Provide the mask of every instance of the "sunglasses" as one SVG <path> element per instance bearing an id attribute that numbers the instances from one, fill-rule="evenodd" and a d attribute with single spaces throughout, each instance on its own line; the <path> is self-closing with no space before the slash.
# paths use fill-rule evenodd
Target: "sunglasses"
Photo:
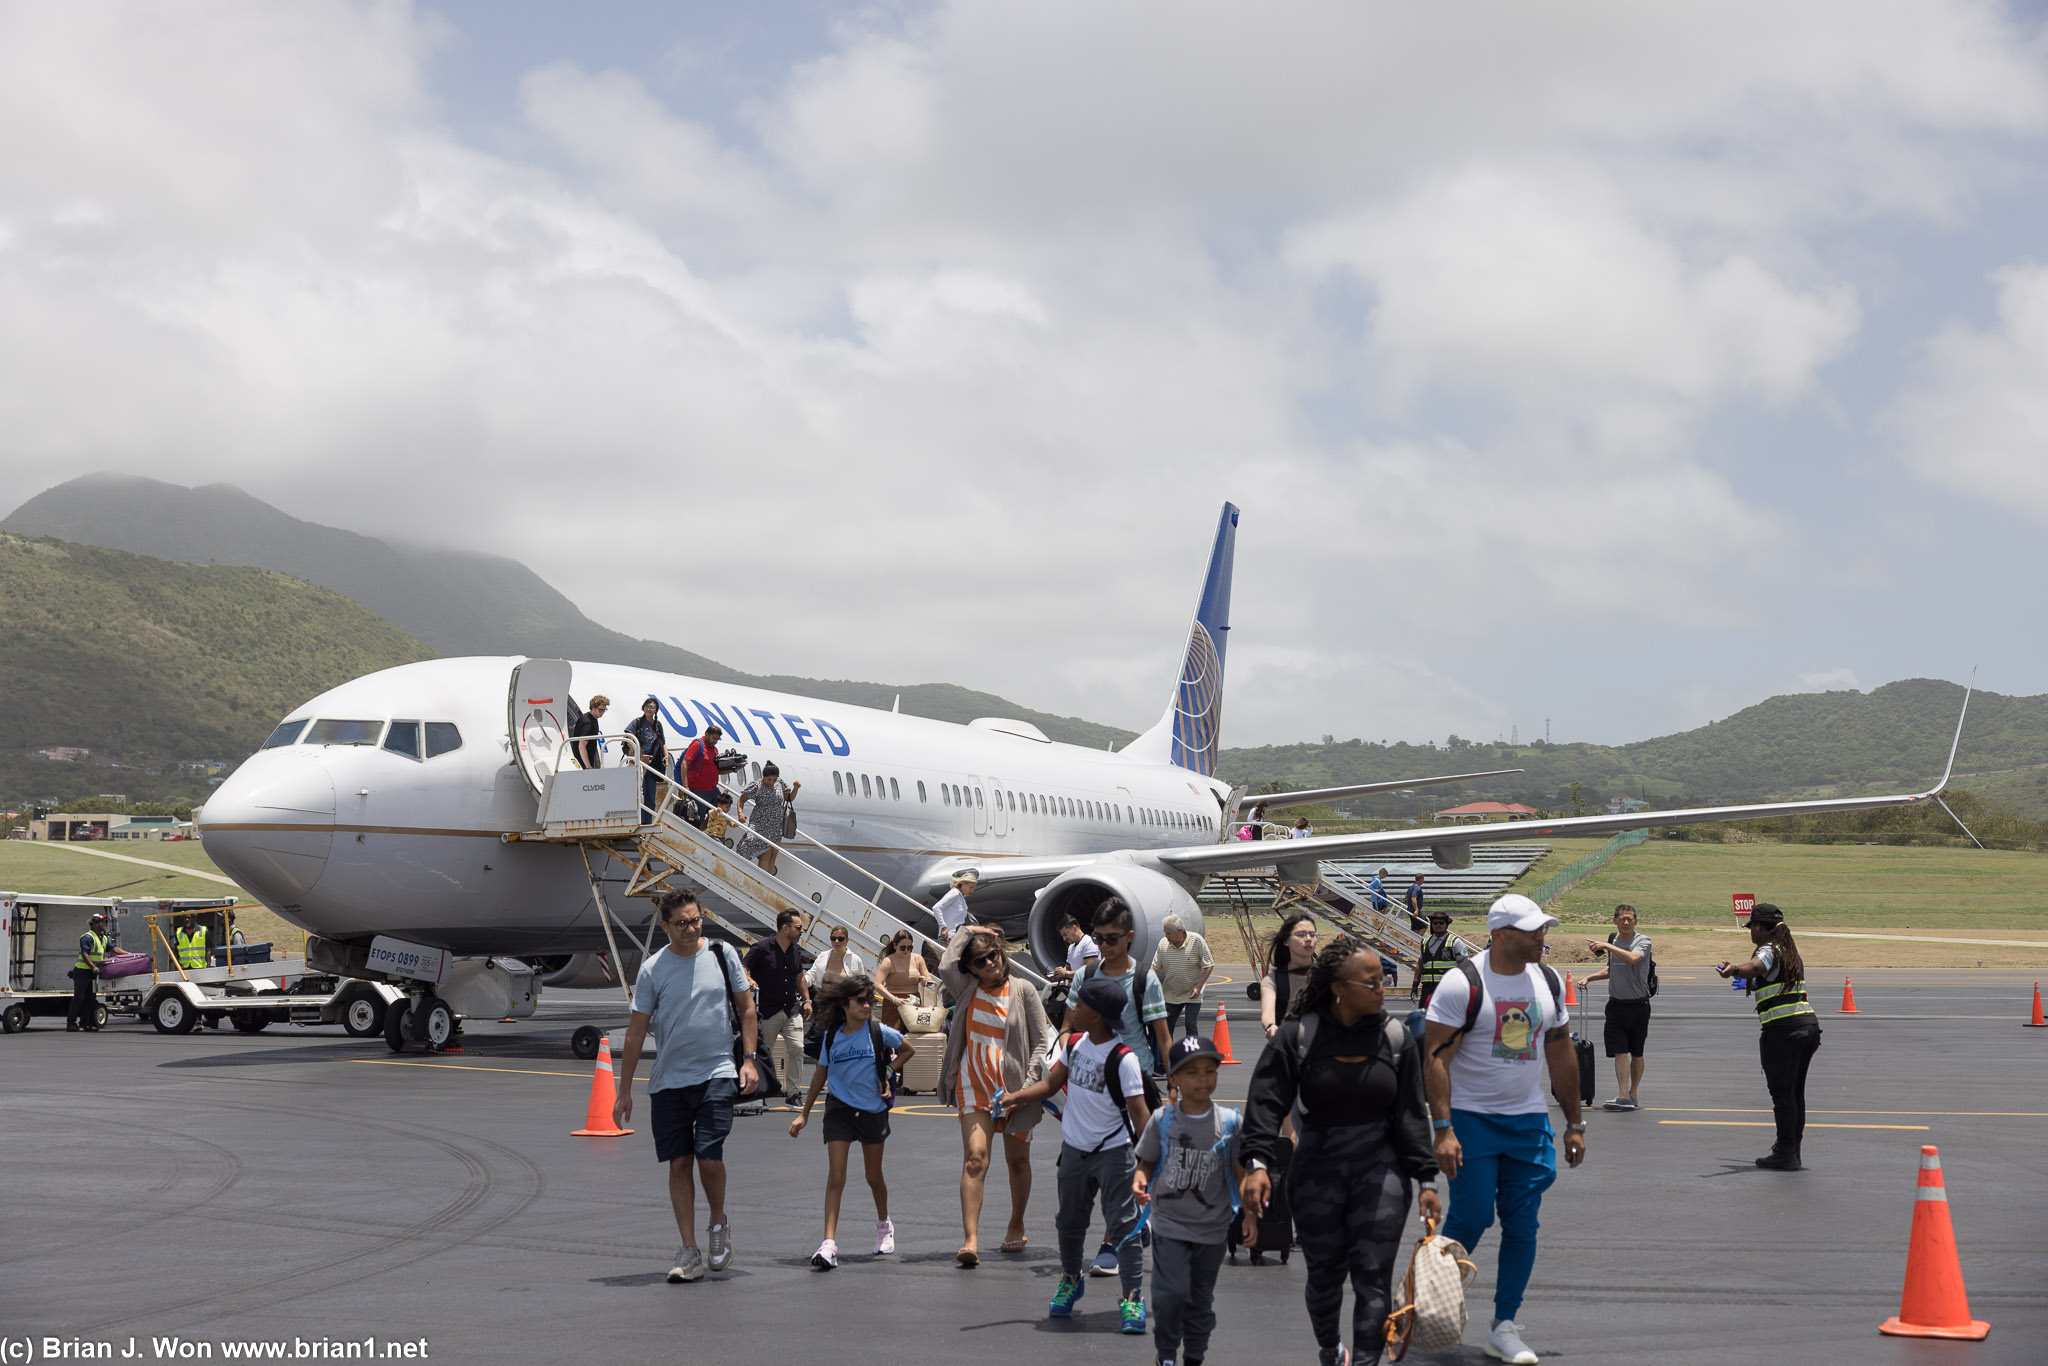
<path id="1" fill-rule="evenodd" d="M 843 944 L 848 942 L 848 937 L 844 935 L 835 935 L 831 937 L 831 942 L 835 944 Z"/>
<path id="2" fill-rule="evenodd" d="M 1001 954 L 994 952 L 987 952 L 969 959 L 970 967 L 978 969 L 1001 961 Z"/>

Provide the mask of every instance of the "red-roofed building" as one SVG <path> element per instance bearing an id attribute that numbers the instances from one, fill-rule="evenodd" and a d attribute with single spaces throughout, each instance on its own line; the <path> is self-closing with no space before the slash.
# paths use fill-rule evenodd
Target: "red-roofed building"
<path id="1" fill-rule="evenodd" d="M 1435 819 L 1457 822 L 1513 821 L 1534 818 L 1542 815 L 1538 810 L 1520 804 L 1482 801 L 1434 812 Z"/>

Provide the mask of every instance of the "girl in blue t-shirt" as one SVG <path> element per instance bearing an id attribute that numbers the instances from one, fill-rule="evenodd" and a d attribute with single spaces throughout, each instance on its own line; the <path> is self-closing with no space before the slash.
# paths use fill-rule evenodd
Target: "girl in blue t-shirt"
<path id="1" fill-rule="evenodd" d="M 895 1251 L 894 1229 L 888 1213 L 888 1192 L 882 1169 L 883 1148 L 889 1133 L 889 1109 L 894 1097 L 887 1078 L 916 1052 L 900 1032 L 873 1020 L 874 981 L 864 973 L 839 978 L 821 992 L 822 1028 L 818 1065 L 826 1081 L 809 1089 L 802 1113 L 791 1123 L 789 1133 L 794 1138 L 802 1131 L 821 1092 L 826 1095 L 823 1135 L 828 1151 L 824 1238 L 811 1261 L 822 1272 L 838 1265 L 836 1233 L 850 1146 L 857 1141 L 862 1145 L 865 1176 L 874 1197 L 877 1217 L 875 1251 L 880 1256 Z"/>

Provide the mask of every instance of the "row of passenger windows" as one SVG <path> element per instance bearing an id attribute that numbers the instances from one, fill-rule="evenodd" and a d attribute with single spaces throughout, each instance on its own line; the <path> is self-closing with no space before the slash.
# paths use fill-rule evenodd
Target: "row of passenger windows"
<path id="1" fill-rule="evenodd" d="M 1126 823 L 1211 832 L 1216 828 L 1211 818 L 1183 812 L 1125 806 L 1107 802 L 996 789 L 993 800 L 1007 811 L 1120 824 Z M 897 779 L 873 775 L 833 771 L 834 794 L 880 800 L 903 800 Z M 985 807 L 989 801 L 981 789 L 970 785 L 937 783 L 942 806 Z M 920 780 L 914 783 L 919 803 L 929 801 L 926 784 Z"/>
<path id="2" fill-rule="evenodd" d="M 265 750 L 301 743 L 309 745 L 377 746 L 382 739 L 382 749 L 417 760 L 432 759 L 461 748 L 463 740 L 455 723 L 396 719 L 388 723 L 379 720 L 333 719 L 289 720 L 280 724 L 262 746 Z"/>

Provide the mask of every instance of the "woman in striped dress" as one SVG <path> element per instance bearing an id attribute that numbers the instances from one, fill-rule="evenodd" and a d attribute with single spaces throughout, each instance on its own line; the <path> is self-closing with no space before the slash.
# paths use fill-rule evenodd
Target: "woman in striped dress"
<path id="1" fill-rule="evenodd" d="M 1024 1218 L 1031 1187 L 1029 1135 L 1043 1113 L 1039 1102 L 1004 1111 L 999 1099 L 1041 1077 L 1052 1026 L 1033 985 L 1011 976 L 1004 941 L 992 930 L 974 929 L 954 936 L 941 959 L 939 973 L 956 1001 L 939 1085 L 941 1101 L 958 1105 L 963 1145 L 963 1168 L 960 1185 L 964 1240 L 955 1260 L 962 1268 L 979 1265 L 978 1226 L 994 1133 L 1001 1132 L 1010 1185 L 1011 1215 L 1001 1247 L 1004 1252 L 1020 1252 L 1025 1245 Z"/>

